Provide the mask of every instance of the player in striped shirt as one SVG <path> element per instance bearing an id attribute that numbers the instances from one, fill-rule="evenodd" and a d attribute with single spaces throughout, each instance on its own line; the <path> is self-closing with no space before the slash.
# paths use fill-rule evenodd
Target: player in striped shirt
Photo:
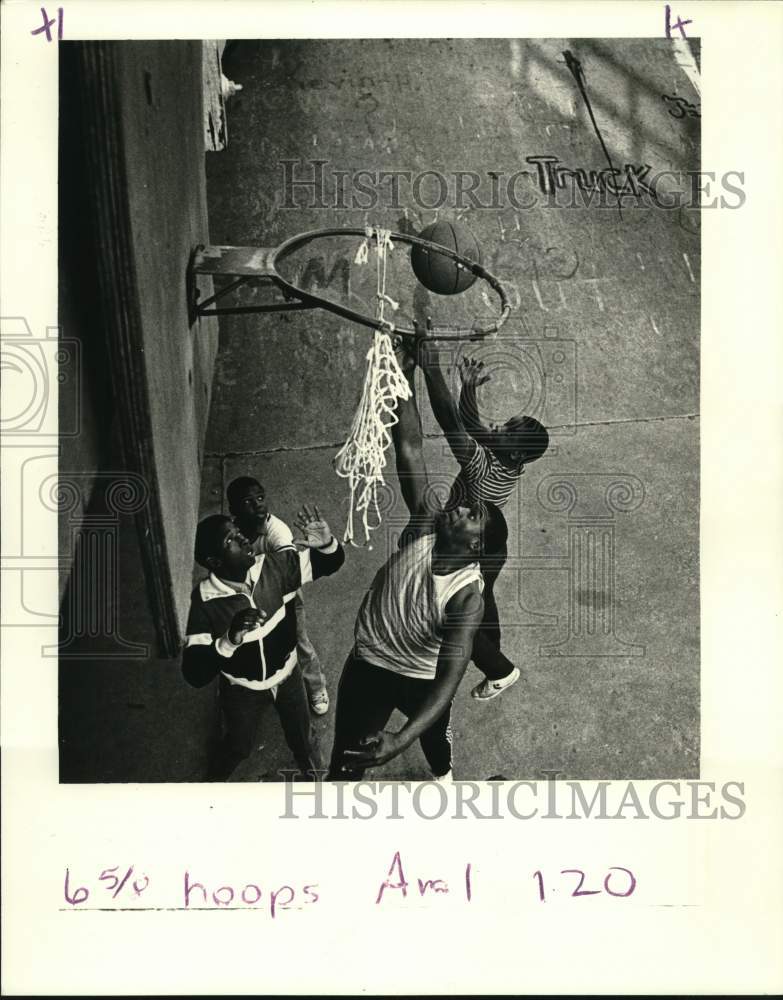
<path id="1" fill-rule="evenodd" d="M 447 507 L 489 501 L 500 509 L 507 503 L 529 463 L 541 457 L 548 447 L 549 436 L 545 427 L 533 417 L 518 414 L 502 425 L 483 426 L 479 418 L 475 389 L 491 378 L 481 362 L 466 358 L 460 366 L 462 385 L 459 409 L 455 404 L 443 373 L 440 351 L 437 342 L 421 337 L 419 353 L 432 410 L 460 467 L 460 471 L 452 486 Z M 520 677 L 519 669 L 501 652 L 501 631 L 498 610 L 494 595 L 494 584 L 507 558 L 507 528 L 501 514 L 503 525 L 502 538 L 481 556 L 481 566 L 484 583 L 484 614 L 480 634 L 490 641 L 474 644 L 473 661 L 486 677 L 472 691 L 473 697 L 484 702 L 498 695 Z"/>

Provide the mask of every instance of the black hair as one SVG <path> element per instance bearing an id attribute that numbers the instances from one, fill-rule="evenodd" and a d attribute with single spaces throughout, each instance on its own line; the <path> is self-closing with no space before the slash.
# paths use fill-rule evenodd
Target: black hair
<path id="1" fill-rule="evenodd" d="M 547 429 L 535 418 L 527 416 L 510 419 L 504 429 L 507 438 L 511 438 L 513 442 L 510 446 L 512 450 L 518 450 L 524 453 L 524 463 L 531 462 L 541 457 L 546 451 L 549 445 L 549 435 Z"/>
<path id="2" fill-rule="evenodd" d="M 233 509 L 243 493 L 251 487 L 256 486 L 263 489 L 261 483 L 254 477 L 242 476 L 233 480 L 228 486 L 226 490 L 226 495 L 230 509 Z"/>
<path id="3" fill-rule="evenodd" d="M 208 569 L 206 560 L 210 557 L 218 556 L 222 548 L 222 543 L 225 533 L 225 527 L 227 523 L 231 523 L 232 518 L 221 514 L 214 514 L 203 519 L 197 526 L 195 542 L 195 560 L 201 565 Z"/>

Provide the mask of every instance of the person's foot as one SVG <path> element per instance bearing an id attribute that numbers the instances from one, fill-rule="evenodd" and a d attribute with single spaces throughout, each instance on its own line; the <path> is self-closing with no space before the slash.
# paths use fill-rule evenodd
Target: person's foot
<path id="1" fill-rule="evenodd" d="M 315 695 L 310 702 L 310 706 L 313 713 L 320 716 L 326 714 L 329 708 L 329 698 L 328 693 L 325 688 L 324 688 Z"/>
<path id="2" fill-rule="evenodd" d="M 437 783 L 442 784 L 450 784 L 454 781 L 451 769 L 446 774 L 438 776 L 433 775 L 432 780 Z"/>
<path id="3" fill-rule="evenodd" d="M 471 693 L 473 698 L 480 701 L 486 701 L 491 699 L 502 693 L 506 689 L 515 683 L 520 677 L 520 668 L 514 667 L 510 674 L 503 678 L 494 681 L 487 678 L 474 687 Z"/>

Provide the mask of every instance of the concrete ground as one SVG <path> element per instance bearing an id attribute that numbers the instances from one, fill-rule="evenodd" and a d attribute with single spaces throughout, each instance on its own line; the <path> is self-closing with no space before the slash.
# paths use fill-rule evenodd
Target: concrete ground
<path id="1" fill-rule="evenodd" d="M 510 560 L 496 587 L 507 654 L 522 668 L 524 680 L 489 704 L 479 705 L 468 693 L 480 674 L 470 666 L 452 712 L 456 778 L 534 778 L 551 769 L 575 779 L 692 778 L 699 774 L 699 426 L 699 234 L 692 214 L 648 209 L 553 208 L 455 207 L 450 196 L 437 215 L 467 222 L 503 279 L 513 285 L 514 313 L 498 343 L 476 349 L 495 373 L 480 402 L 490 420 L 524 409 L 551 426 L 553 447 L 544 459 L 530 466 L 508 508 Z M 245 90 L 228 105 L 229 149 L 207 156 L 210 238 L 215 244 L 271 245 L 308 228 L 375 224 L 419 229 L 437 216 L 404 194 L 396 206 L 385 195 L 374 210 L 311 206 L 307 188 L 286 208 L 284 160 L 297 160 L 297 177 L 311 176 L 306 161 L 319 158 L 332 170 L 472 171 L 510 176 L 529 156 L 551 154 L 568 166 L 601 170 L 606 164 L 562 52 L 569 47 L 582 59 L 594 108 L 614 163 L 683 170 L 698 168 L 698 121 L 672 117 L 662 94 L 698 99 L 665 42 L 380 40 L 367 42 L 239 42 L 226 53 L 223 70 Z M 347 489 L 330 464 L 347 433 L 360 390 L 370 333 L 325 312 L 223 319 L 203 469 L 201 515 L 224 509 L 225 486 L 237 474 L 255 474 L 268 488 L 273 512 L 290 521 L 300 502 L 317 502 L 338 533 L 345 523 Z M 403 514 L 396 498 L 370 548 L 351 549 L 342 572 L 311 587 L 307 596 L 309 631 L 324 663 L 333 705 L 358 606 L 375 570 L 385 559 Z M 271 710 L 260 728 L 259 749 L 235 774 L 235 781 L 271 780 L 292 763 Z M 433 310 L 441 320 L 476 307 L 477 299 L 438 301 L 412 284 L 395 290 L 408 316 Z M 456 470 L 420 393 L 430 475 L 447 482 Z M 383 778 L 418 779 L 428 775 L 417 745 L 383 768 Z M 348 241 L 342 253 L 321 262 L 331 294 L 335 260 L 351 261 L 357 243 Z M 315 722 L 325 751 L 331 746 L 334 709 Z M 366 291 L 356 283 L 351 294 L 362 301 Z"/>

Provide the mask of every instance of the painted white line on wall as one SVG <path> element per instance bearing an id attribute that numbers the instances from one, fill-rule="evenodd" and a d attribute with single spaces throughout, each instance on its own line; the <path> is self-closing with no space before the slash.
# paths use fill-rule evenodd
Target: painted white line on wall
<path id="1" fill-rule="evenodd" d="M 543 302 L 538 284 L 536 280 L 532 280 L 533 289 L 540 307 L 544 311 L 549 311 Z"/>

